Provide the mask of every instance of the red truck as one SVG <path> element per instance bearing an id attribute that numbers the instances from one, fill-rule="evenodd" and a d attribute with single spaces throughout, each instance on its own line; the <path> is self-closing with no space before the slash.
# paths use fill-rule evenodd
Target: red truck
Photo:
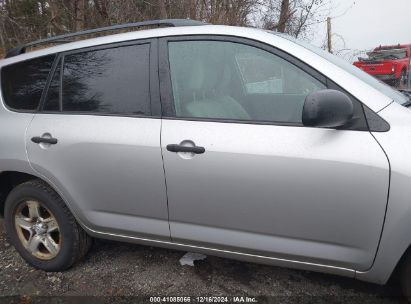
<path id="1" fill-rule="evenodd" d="M 371 75 L 391 85 L 398 87 L 402 85 L 406 85 L 407 83 L 410 70 L 411 44 L 403 45 L 397 44 L 399 45 L 387 46 L 379 46 L 372 51 L 367 53 L 368 58 L 358 58 L 358 61 L 353 64 Z"/>

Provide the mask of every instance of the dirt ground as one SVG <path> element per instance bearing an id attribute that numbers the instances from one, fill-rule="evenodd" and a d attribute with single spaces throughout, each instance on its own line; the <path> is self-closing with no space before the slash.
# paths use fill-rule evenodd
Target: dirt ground
<path id="1" fill-rule="evenodd" d="M 196 262 L 194 267 L 180 265 L 179 260 L 185 252 L 108 241 L 96 240 L 86 259 L 69 270 L 62 273 L 47 273 L 28 266 L 6 239 L 2 220 L 0 218 L 0 296 L 0 303 L 35 303 L 38 298 L 44 303 L 53 296 L 72 296 L 64 298 L 69 300 L 73 296 L 90 296 L 89 299 L 110 299 L 110 303 L 118 302 L 114 300 L 130 297 L 176 296 L 256 296 L 259 303 L 407 303 L 400 296 L 400 291 L 396 284 L 392 283 L 386 286 L 380 286 L 324 274 L 286 269 L 241 262 L 209 256 L 205 260 Z M 150 298 L 137 298 L 148 302 Z"/>

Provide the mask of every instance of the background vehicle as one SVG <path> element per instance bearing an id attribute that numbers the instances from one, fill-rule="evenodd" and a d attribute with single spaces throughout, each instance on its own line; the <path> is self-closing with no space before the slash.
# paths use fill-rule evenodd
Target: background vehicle
<path id="1" fill-rule="evenodd" d="M 374 51 L 367 53 L 368 58 L 361 58 L 353 64 L 371 75 L 376 77 L 379 79 L 397 87 L 407 85 L 410 68 L 411 44 L 405 44 L 407 45 L 381 46 L 374 49 Z"/>
<path id="2" fill-rule="evenodd" d="M 408 201 L 411 179 L 411 165 L 404 156 L 411 152 L 411 141 L 407 140 L 411 130 L 410 117 L 405 96 L 336 57 L 286 36 L 255 29 L 207 25 L 185 20 L 145 22 L 137 26 L 167 25 L 172 27 L 133 32 L 75 42 L 25 53 L 26 45 L 10 50 L 7 59 L 0 61 L 2 97 L 0 131 L 3 147 L 0 151 L 0 190 L 3 199 L 6 229 L 14 246 L 28 262 L 38 268 L 53 271 L 66 269 L 85 255 L 90 245 L 90 236 L 189 250 L 257 262 L 337 274 L 384 284 L 400 261 L 404 261 L 404 288 L 408 295 L 411 285 L 408 251 L 411 241 L 411 206 Z M 73 34 L 52 39 L 66 40 L 79 34 Z"/>

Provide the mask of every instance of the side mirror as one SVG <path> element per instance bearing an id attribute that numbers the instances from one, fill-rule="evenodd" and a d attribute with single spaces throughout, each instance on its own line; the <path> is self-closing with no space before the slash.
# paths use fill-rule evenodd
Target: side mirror
<path id="1" fill-rule="evenodd" d="M 305 100 L 303 109 L 302 118 L 303 125 L 309 127 L 318 127 L 335 128 L 343 126 L 352 120 L 354 113 L 354 107 L 350 98 L 345 94 L 336 90 L 320 90 L 308 95 Z"/>

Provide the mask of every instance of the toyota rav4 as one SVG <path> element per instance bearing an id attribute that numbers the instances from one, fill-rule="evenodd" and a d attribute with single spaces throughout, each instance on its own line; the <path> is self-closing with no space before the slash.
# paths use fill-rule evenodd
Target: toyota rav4
<path id="1" fill-rule="evenodd" d="M 1 74 L 0 129 L 0 173 L 1 211 L 4 215 L 6 231 L 13 245 L 26 261 L 35 267 L 48 271 L 62 271 L 86 255 L 93 237 L 187 250 L 255 262 L 335 274 L 381 284 L 386 283 L 395 269 L 401 270 L 405 294 L 411 295 L 411 164 L 411 114 L 406 97 L 341 59 L 287 36 L 257 29 L 208 25 L 188 20 L 163 20 L 94 30 L 47 39 L 14 48 L 0 64 Z M 78 41 L 79 35 L 146 25 L 160 27 Z M 27 52 L 32 46 L 71 42 Z"/>

